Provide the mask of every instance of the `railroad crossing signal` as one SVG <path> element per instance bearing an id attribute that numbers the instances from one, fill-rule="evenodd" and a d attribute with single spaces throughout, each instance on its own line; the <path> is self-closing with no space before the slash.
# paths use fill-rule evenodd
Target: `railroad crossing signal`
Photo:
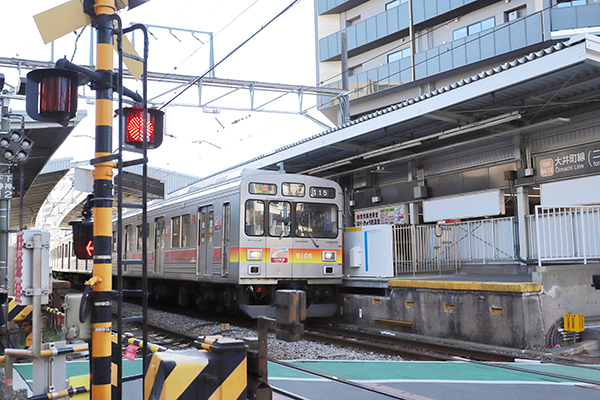
<path id="1" fill-rule="evenodd" d="M 88 260 L 93 258 L 93 220 L 89 219 L 85 219 L 81 220 L 77 220 L 69 221 L 69 225 L 71 225 L 73 230 L 73 251 L 78 259 Z"/>
<path id="2" fill-rule="evenodd" d="M 125 125 L 126 127 L 125 142 L 138 148 L 143 148 L 144 132 L 144 122 L 143 109 L 140 107 L 122 108 L 126 120 Z M 148 109 L 146 128 L 147 144 L 147 149 L 153 149 L 158 148 L 161 144 L 163 139 L 164 123 L 164 112 L 154 109 Z"/>

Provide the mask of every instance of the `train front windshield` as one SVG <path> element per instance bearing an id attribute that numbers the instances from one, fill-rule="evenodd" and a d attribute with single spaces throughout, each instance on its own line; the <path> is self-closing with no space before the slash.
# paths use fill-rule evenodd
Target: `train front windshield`
<path id="1" fill-rule="evenodd" d="M 330 204 L 297 203 L 295 209 L 296 222 L 295 229 L 296 236 L 301 237 L 312 236 L 314 238 L 334 238 L 338 236 L 337 227 L 337 206 Z"/>
<path id="2" fill-rule="evenodd" d="M 266 230 L 270 236 L 283 237 L 290 236 L 291 231 L 297 237 L 328 238 L 336 238 L 338 234 L 338 207 L 333 204 L 300 203 L 292 203 L 280 201 L 271 201 L 266 208 L 263 200 L 248 200 L 245 206 L 245 233 L 250 236 L 263 236 Z M 290 216 L 292 208 L 294 212 L 293 226 Z M 269 223 L 265 230 L 265 221 Z M 267 208 L 269 215 L 264 215 Z"/>

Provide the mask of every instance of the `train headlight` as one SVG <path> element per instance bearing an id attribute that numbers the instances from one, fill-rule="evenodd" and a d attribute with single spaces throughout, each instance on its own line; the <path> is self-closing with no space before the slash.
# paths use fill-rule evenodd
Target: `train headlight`
<path id="1" fill-rule="evenodd" d="M 263 257 L 262 256 L 262 250 L 256 249 L 251 249 L 247 250 L 247 255 L 246 259 L 249 261 L 261 261 Z"/>
<path id="2" fill-rule="evenodd" d="M 325 262 L 335 262 L 337 258 L 337 253 L 334 251 L 323 251 L 322 254 L 322 261 Z"/>

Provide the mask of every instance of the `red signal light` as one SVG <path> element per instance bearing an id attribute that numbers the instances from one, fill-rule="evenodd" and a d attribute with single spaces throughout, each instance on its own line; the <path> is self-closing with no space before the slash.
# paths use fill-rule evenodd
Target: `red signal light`
<path id="1" fill-rule="evenodd" d="M 73 230 L 73 251 L 78 259 L 93 259 L 93 222 L 91 219 L 75 220 L 69 221 L 69 225 L 71 225 Z"/>
<path id="2" fill-rule="evenodd" d="M 79 78 L 79 74 L 76 72 L 58 69 L 38 69 L 27 74 L 27 82 L 25 87 L 26 95 L 26 107 L 28 115 L 34 120 L 48 122 L 56 122 L 65 126 L 76 116 L 77 108 L 77 101 Z"/>
<path id="3" fill-rule="evenodd" d="M 140 107 L 133 107 L 129 108 L 124 108 L 123 111 L 125 118 L 125 125 L 126 129 L 125 138 L 125 142 L 138 148 L 143 148 L 144 132 L 144 120 L 143 109 Z M 159 147 L 163 140 L 164 112 L 154 109 L 148 109 L 148 113 L 146 125 L 147 145 L 147 149 L 153 149 Z"/>
<path id="4" fill-rule="evenodd" d="M 72 105 L 70 101 L 71 97 L 71 80 L 65 77 L 57 76 L 49 76 L 42 79 L 40 83 L 40 98 L 39 113 L 44 116 L 65 115 L 70 115 Z"/>

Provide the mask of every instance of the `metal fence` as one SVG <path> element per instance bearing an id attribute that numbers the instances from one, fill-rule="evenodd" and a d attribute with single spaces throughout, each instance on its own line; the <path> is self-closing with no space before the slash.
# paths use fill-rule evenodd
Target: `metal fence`
<path id="1" fill-rule="evenodd" d="M 458 231 L 455 225 L 395 225 L 394 230 L 394 267 L 396 276 L 408 273 L 416 274 L 428 272 L 457 271 L 460 266 L 460 242 L 458 238 Z"/>
<path id="2" fill-rule="evenodd" d="M 496 263 L 503 263 L 515 261 L 514 252 L 514 239 L 513 234 L 514 230 L 513 225 L 514 221 L 513 217 L 469 221 L 457 223 L 460 234 L 460 258 L 463 263 L 475 263 L 479 264 Z"/>
<path id="3" fill-rule="evenodd" d="M 395 275 L 427 273 L 439 273 L 459 270 L 461 265 L 476 264 L 509 264 L 518 263 L 515 253 L 514 232 L 514 217 L 507 217 L 445 224 L 427 225 L 394 225 L 394 261 Z M 590 259 L 600 259 L 600 206 L 554 207 L 546 207 L 536 206 L 535 214 L 525 216 L 525 237 L 520 240 L 527 245 L 527 259 L 537 259 L 540 266 L 543 261 L 582 260 L 585 264 Z"/>
<path id="4" fill-rule="evenodd" d="M 508 218 L 490 219 L 447 224 L 425 225 L 394 225 L 394 263 L 396 276 L 409 273 L 413 274 L 455 271 L 463 264 L 478 264 L 515 262 L 514 256 L 513 227 L 513 217 Z"/>
<path id="5" fill-rule="evenodd" d="M 586 206 L 552 207 L 536 206 L 535 210 L 538 265 L 541 266 L 543 261 L 582 260 L 585 264 L 590 259 L 600 258 L 600 206 Z"/>

